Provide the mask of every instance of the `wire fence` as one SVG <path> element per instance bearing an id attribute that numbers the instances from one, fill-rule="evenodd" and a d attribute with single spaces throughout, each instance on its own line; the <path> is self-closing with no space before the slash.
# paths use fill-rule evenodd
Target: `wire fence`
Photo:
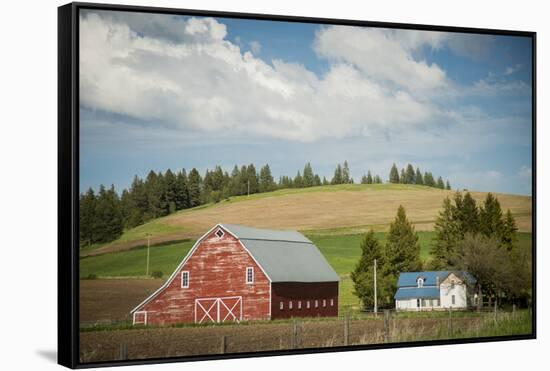
<path id="1" fill-rule="evenodd" d="M 509 312 L 491 308 L 464 311 L 450 310 L 431 312 L 403 312 L 392 310 L 384 310 L 378 313 L 345 311 L 338 317 L 327 318 L 295 318 L 285 321 L 223 325 L 124 329 L 128 322 L 124 321 L 104 321 L 82 324 L 80 328 L 89 329 L 80 333 L 80 356 L 82 362 L 137 359 L 199 355 L 315 348 L 403 342 L 421 340 L 449 339 L 499 334 L 499 331 L 509 331 L 515 329 L 509 325 L 515 322 L 530 323 L 531 315 L 530 309 L 519 311 L 514 307 Z M 122 326 L 118 331 L 101 330 L 92 330 L 108 324 Z M 517 331 L 525 328 L 520 326 Z"/>

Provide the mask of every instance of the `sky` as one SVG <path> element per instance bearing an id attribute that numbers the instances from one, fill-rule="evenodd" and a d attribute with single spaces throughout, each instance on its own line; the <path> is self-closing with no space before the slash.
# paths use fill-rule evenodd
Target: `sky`
<path id="1" fill-rule="evenodd" d="M 387 180 L 392 163 L 404 168 L 408 163 L 449 180 L 453 188 L 530 195 L 532 174 L 531 40 L 521 37 L 360 27 L 90 10 L 80 10 L 80 190 L 114 184 L 118 191 L 129 186 L 134 176 L 145 177 L 150 170 L 161 171 L 197 168 L 201 173 L 218 165 L 230 172 L 234 165 L 254 163 L 258 169 L 267 162 L 277 180 L 280 175 L 295 175 L 309 161 L 315 172 L 330 179 L 337 164 L 347 160 L 356 182 L 369 170 Z"/>

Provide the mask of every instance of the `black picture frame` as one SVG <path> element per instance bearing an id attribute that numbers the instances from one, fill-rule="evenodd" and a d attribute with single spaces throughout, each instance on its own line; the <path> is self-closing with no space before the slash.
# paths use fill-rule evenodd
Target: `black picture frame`
<path id="1" fill-rule="evenodd" d="M 536 319 L 537 314 L 536 259 L 537 242 L 536 221 L 537 212 L 536 207 L 536 163 L 536 32 L 410 24 L 338 19 L 213 11 L 75 2 L 58 7 L 58 319 L 58 363 L 69 368 L 84 368 L 106 366 L 136 365 L 175 362 L 300 354 L 378 349 L 519 340 L 536 339 L 537 329 Z M 389 28 L 515 36 L 529 37 L 532 44 L 532 159 L 533 163 L 532 176 L 532 237 L 533 241 L 532 268 L 533 282 L 532 333 L 527 335 L 488 337 L 446 340 L 420 341 L 397 343 L 308 349 L 304 349 L 211 355 L 84 363 L 79 362 L 79 228 L 78 224 L 79 206 L 79 27 L 79 13 L 80 9 L 88 9 L 204 16 L 245 19 L 311 23 L 333 25 L 367 26 Z"/>

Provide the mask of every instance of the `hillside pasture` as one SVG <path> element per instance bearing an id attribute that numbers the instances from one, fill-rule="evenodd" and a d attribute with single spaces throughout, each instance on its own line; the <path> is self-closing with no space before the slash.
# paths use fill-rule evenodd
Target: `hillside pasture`
<path id="1" fill-rule="evenodd" d="M 396 184 L 379 184 L 367 185 L 358 184 L 354 185 L 335 185 L 296 189 L 288 189 L 246 196 L 237 196 L 220 202 L 182 211 L 150 222 L 125 232 L 118 240 L 97 249 L 85 251 L 82 255 L 91 255 L 123 250 L 146 244 L 146 237 L 148 233 L 152 234 L 151 241 L 157 243 L 187 238 L 196 239 L 217 223 L 239 224 L 262 228 L 299 230 L 307 233 L 320 231 L 326 234 L 357 234 L 372 228 L 378 231 L 386 231 L 394 216 L 399 205 L 404 205 L 409 219 L 415 224 L 417 231 L 431 231 L 435 220 L 445 197 L 452 197 L 454 192 L 423 186 Z M 510 209 L 515 216 L 519 231 L 531 232 L 532 206 L 532 197 L 495 193 L 504 210 Z M 486 196 L 486 192 L 470 192 L 479 205 Z"/>

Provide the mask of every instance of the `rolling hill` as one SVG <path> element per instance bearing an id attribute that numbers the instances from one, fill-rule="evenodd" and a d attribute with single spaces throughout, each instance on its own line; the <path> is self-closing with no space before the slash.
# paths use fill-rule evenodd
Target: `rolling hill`
<path id="1" fill-rule="evenodd" d="M 125 232 L 118 240 L 101 247 L 82 251 L 81 256 L 95 255 L 126 250 L 146 244 L 146 235 L 151 234 L 151 244 L 189 239 L 196 239 L 218 222 L 240 224 L 263 228 L 284 229 L 294 229 L 309 234 L 321 235 L 344 234 L 356 234 L 372 228 L 378 231 L 385 231 L 394 217 L 399 205 L 404 205 L 409 218 L 415 225 L 417 231 L 431 231 L 435 220 L 445 197 L 453 195 L 455 191 L 449 191 L 423 186 L 395 184 L 380 184 L 366 185 L 336 185 L 297 189 L 288 189 L 246 196 L 233 197 L 216 204 L 209 204 L 185 210 L 157 219 Z M 515 217 L 519 230 L 523 232 L 531 232 L 532 197 L 495 193 L 501 203 L 503 210 L 510 209 Z M 470 192 L 479 205 L 486 196 L 486 192 Z"/>

